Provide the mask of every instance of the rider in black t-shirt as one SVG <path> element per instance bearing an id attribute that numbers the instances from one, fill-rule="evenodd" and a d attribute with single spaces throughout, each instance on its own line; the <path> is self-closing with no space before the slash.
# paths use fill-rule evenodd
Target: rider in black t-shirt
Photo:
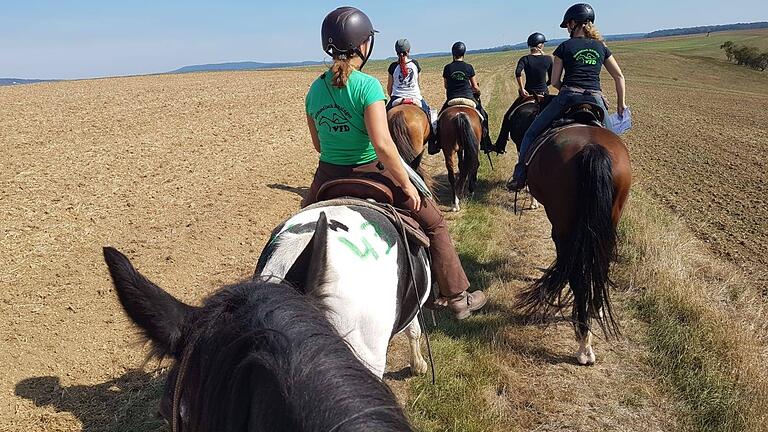
<path id="1" fill-rule="evenodd" d="M 493 149 L 499 154 L 505 154 L 506 145 L 510 130 L 509 118 L 513 110 L 518 107 L 523 99 L 533 94 L 544 96 L 549 94 L 548 86 L 549 86 L 551 79 L 553 61 L 551 56 L 544 55 L 543 50 L 544 43 L 546 43 L 546 37 L 540 33 L 533 33 L 528 38 L 527 43 L 530 49 L 530 54 L 524 56 L 519 59 L 515 72 L 516 79 L 518 86 L 519 98 L 513 103 L 505 114 L 502 119 L 502 126 Z M 522 74 L 525 71 L 525 85 L 523 85 Z"/>
<path id="2" fill-rule="evenodd" d="M 457 98 L 465 98 L 475 101 L 477 110 L 483 115 L 482 127 L 483 133 L 480 145 L 482 150 L 487 152 L 492 150 L 488 129 L 488 115 L 481 104 L 480 97 L 481 91 L 477 83 L 475 71 L 472 65 L 464 61 L 464 56 L 466 52 L 466 47 L 464 43 L 460 42 L 456 42 L 452 47 L 453 62 L 445 66 L 443 71 L 444 85 L 446 92 L 446 101 L 440 111 L 444 110 L 447 106 L 448 101 Z M 435 144 L 430 143 L 429 154 L 437 154 L 441 149 Z"/>
<path id="3" fill-rule="evenodd" d="M 522 141 L 517 164 L 513 176 L 507 185 L 510 190 L 519 190 L 523 188 L 526 180 L 524 159 L 529 147 L 544 130 L 559 117 L 564 109 L 577 104 L 588 103 L 598 106 L 607 114 L 607 107 L 600 87 L 600 72 L 603 65 L 615 81 L 617 95 L 617 113 L 622 117 L 625 109 L 625 84 L 624 77 L 618 64 L 605 44 L 599 32 L 594 25 L 595 13 L 590 4 L 575 4 L 567 10 L 561 24 L 561 28 L 567 28 L 571 38 L 560 45 L 554 52 L 552 86 L 560 90 L 558 95 L 537 117 L 527 131 Z M 565 74 L 561 82 L 561 75 L 564 69 Z"/>

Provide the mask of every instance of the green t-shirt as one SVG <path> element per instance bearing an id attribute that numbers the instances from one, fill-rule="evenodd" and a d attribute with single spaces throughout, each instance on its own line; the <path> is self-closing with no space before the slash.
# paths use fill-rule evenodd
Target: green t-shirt
<path id="1" fill-rule="evenodd" d="M 332 86 L 332 74 L 327 72 L 314 81 L 305 99 L 306 111 L 314 120 L 317 130 L 321 147 L 320 160 L 330 164 L 347 166 L 364 164 L 374 161 L 377 157 L 375 151 L 365 127 L 364 116 L 365 109 L 374 102 L 387 100 L 380 82 L 374 77 L 356 70 L 351 73 L 347 84 L 343 89 Z"/>

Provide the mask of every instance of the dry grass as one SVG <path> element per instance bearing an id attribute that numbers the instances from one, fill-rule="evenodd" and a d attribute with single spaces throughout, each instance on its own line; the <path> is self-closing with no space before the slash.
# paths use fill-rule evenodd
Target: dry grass
<path id="1" fill-rule="evenodd" d="M 742 430 L 768 430 L 768 369 L 766 365 L 767 320 L 764 300 L 739 270 L 708 253 L 705 246 L 690 233 L 678 219 L 662 211 L 643 193 L 635 191 L 632 204 L 621 225 L 623 262 L 615 268 L 621 285 L 631 287 L 630 297 L 636 315 L 648 323 L 647 343 L 652 352 L 650 360 L 659 375 L 672 386 L 687 404 L 697 429 L 725 431 Z"/>

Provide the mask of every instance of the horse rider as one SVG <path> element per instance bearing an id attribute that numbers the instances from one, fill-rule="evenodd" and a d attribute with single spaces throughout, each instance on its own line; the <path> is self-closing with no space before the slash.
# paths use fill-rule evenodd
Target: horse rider
<path id="1" fill-rule="evenodd" d="M 530 54 L 524 56 L 519 59 L 515 71 L 515 75 L 518 87 L 519 97 L 518 101 L 533 94 L 543 97 L 549 94 L 548 88 L 551 81 L 553 60 L 551 56 L 545 55 L 543 51 L 543 47 L 546 42 L 546 37 L 541 33 L 536 32 L 530 35 L 527 40 L 527 44 L 530 49 Z M 495 144 L 495 151 L 499 154 L 504 154 L 509 133 L 508 117 L 513 109 L 517 107 L 518 103 L 514 103 L 504 116 L 503 121 L 502 128 Z M 524 71 L 525 75 L 525 85 L 523 85 L 522 75 Z"/>
<path id="2" fill-rule="evenodd" d="M 302 204 L 306 206 L 316 201 L 319 187 L 329 180 L 358 176 L 377 181 L 392 189 L 396 206 L 408 209 L 430 239 L 433 275 L 441 292 L 436 304 L 447 306 L 457 319 L 464 319 L 484 305 L 488 299 L 482 291 L 468 292 L 469 283 L 451 239 L 446 222 L 433 200 L 422 198 L 402 166 L 400 157 L 389 132 L 385 106 L 384 90 L 377 79 L 361 71 L 372 54 L 375 31 L 369 18 L 361 11 L 352 7 L 341 7 L 328 14 L 322 23 L 322 49 L 333 58 L 332 66 L 312 83 L 305 100 L 307 123 L 315 150 L 319 153 L 320 161 L 307 196 Z"/>
<path id="3" fill-rule="evenodd" d="M 391 63 L 388 69 L 388 74 L 387 91 L 390 97 L 390 102 L 386 105 L 387 110 L 391 109 L 398 100 L 403 99 L 409 99 L 419 106 L 425 113 L 430 126 L 430 142 L 437 139 L 433 129 L 432 124 L 431 111 L 429 106 L 421 93 L 419 82 L 419 76 L 421 72 L 421 68 L 418 61 L 409 57 L 411 46 L 409 40 L 404 38 L 396 41 L 395 46 L 395 50 L 399 60 Z"/>
<path id="4" fill-rule="evenodd" d="M 564 109 L 574 105 L 586 103 L 599 107 L 607 118 L 607 106 L 601 89 L 600 74 L 603 65 L 614 80 L 617 93 L 617 113 L 622 117 L 625 109 L 625 82 L 623 74 L 618 64 L 595 25 L 595 11 L 589 4 L 579 3 L 568 8 L 560 26 L 569 32 L 570 38 L 559 45 L 553 54 L 554 58 L 552 76 L 552 86 L 560 90 L 556 98 L 548 104 L 537 117 L 526 132 L 521 143 L 519 158 L 512 177 L 506 186 L 511 190 L 516 191 L 521 189 L 526 185 L 525 157 L 530 146 L 545 129 L 560 116 Z M 564 76 L 561 81 L 563 70 Z"/>
<path id="5" fill-rule="evenodd" d="M 446 92 L 446 101 L 441 110 L 442 111 L 446 108 L 449 101 L 456 98 L 463 98 L 471 100 L 475 102 L 476 108 L 483 118 L 482 123 L 482 128 L 481 149 L 485 151 L 491 151 L 493 146 L 490 140 L 488 122 L 488 115 L 482 106 L 480 100 L 481 90 L 477 82 L 475 70 L 471 64 L 463 60 L 466 52 L 466 45 L 462 42 L 455 42 L 452 47 L 452 51 L 453 61 L 445 66 L 443 71 L 444 85 Z M 437 154 L 441 149 L 435 144 L 430 143 L 429 154 Z"/>

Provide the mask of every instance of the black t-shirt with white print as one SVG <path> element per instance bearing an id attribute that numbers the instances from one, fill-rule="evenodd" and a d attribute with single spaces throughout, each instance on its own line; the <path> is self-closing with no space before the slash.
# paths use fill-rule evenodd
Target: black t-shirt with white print
<path id="1" fill-rule="evenodd" d="M 600 79 L 600 74 L 603 64 L 612 54 L 603 42 L 588 38 L 572 38 L 560 44 L 553 54 L 562 60 L 565 73 L 563 80 L 563 86 L 577 87 L 589 90 L 601 90 Z"/>

